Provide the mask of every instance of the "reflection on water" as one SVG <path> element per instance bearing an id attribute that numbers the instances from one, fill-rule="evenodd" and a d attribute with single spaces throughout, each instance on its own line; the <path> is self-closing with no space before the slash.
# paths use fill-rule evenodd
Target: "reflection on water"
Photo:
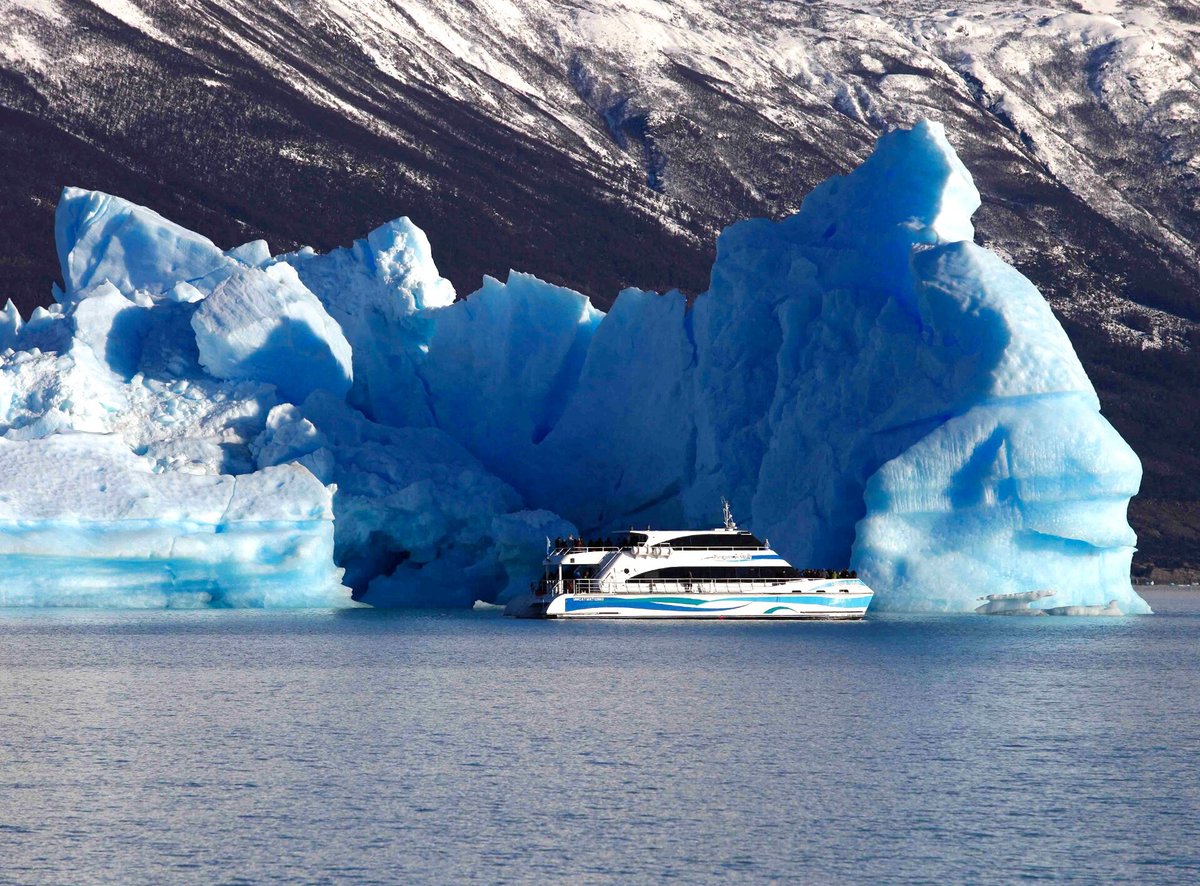
<path id="1" fill-rule="evenodd" d="M 1145 589 L 1154 617 L 1082 619 L 876 616 L 857 624 L 689 622 L 550 623 L 506 620 L 493 613 L 0 612 L 0 879 L 115 882 L 314 879 L 348 882 L 569 880 L 718 882 L 762 879 L 998 881 L 1041 875 L 1188 882 L 1200 877 L 1200 593 Z"/>

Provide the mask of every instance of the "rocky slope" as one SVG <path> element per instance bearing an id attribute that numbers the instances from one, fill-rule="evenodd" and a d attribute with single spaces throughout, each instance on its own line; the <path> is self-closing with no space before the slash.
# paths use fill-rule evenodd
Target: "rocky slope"
<path id="1" fill-rule="evenodd" d="M 1200 257 L 1200 11 L 1191 3 L 1091 1 L 1033 4 L 968 1 L 950 10 L 922 0 L 876 5 L 844 2 L 445 0 L 11 0 L 0 9 L 0 233 L 0 292 L 27 309 L 47 299 L 55 270 L 50 217 L 61 186 L 72 184 L 123 194 L 230 245 L 263 235 L 277 248 L 334 245 L 403 212 L 428 231 L 439 265 L 463 293 L 511 266 L 581 289 L 604 307 L 621 286 L 706 288 L 715 230 L 740 216 L 789 214 L 814 183 L 861 160 L 879 131 L 926 116 L 942 120 L 984 194 L 978 237 L 1036 281 L 1062 319 L 1100 392 L 1106 413 L 1144 459 L 1147 477 L 1131 513 L 1142 547 L 1138 570 L 1200 568 L 1200 357 Z"/>

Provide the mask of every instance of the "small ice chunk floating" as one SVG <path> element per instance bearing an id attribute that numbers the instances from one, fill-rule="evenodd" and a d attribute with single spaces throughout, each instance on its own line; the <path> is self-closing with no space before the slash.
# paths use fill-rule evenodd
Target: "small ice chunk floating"
<path id="1" fill-rule="evenodd" d="M 1115 599 L 1103 605 L 1079 605 L 1032 607 L 1033 603 L 1055 596 L 1054 590 L 1042 589 L 1026 592 L 987 595 L 979 598 L 983 603 L 975 609 L 976 614 L 1003 615 L 1041 616 L 1054 615 L 1091 616 L 1119 616 L 1124 615 Z"/>
<path id="2" fill-rule="evenodd" d="M 579 294 L 514 271 L 463 300 L 437 271 L 426 236 L 406 218 L 387 223 L 345 249 L 275 255 L 259 240 L 228 251 L 146 209 L 105 194 L 67 188 L 58 206 L 56 234 L 62 277 L 53 305 L 23 320 L 11 305 L 0 316 L 0 563 L 7 570 L 0 605 L 350 605 L 351 596 L 378 605 L 448 605 L 505 601 L 526 588 L 546 537 L 610 533 L 630 525 L 704 525 L 711 503 L 728 489 L 734 506 L 788 561 L 854 568 L 874 590 L 876 608 L 970 612 L 980 596 L 1054 589 L 1056 608 L 1116 604 L 1125 614 L 1150 611 L 1129 584 L 1134 538 L 1124 513 L 1141 480 L 1139 460 L 1101 415 L 1096 395 L 1058 322 L 1030 282 L 974 241 L 970 219 L 980 197 L 937 123 L 887 133 L 859 169 L 819 185 L 790 219 L 742 221 L 720 234 L 710 290 L 689 304 L 682 294 L 625 290 L 605 316 Z"/>

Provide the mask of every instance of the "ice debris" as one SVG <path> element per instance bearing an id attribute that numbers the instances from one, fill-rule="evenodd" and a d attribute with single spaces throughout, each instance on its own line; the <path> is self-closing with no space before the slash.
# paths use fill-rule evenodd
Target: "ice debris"
<path id="1" fill-rule="evenodd" d="M 1054 596 L 1056 592 L 1046 589 L 1032 591 L 988 595 L 978 599 L 985 601 L 974 610 L 978 614 L 1009 616 L 1093 616 L 1118 617 L 1124 615 L 1116 600 L 1111 600 L 1106 604 L 1033 607 L 1034 603 Z"/>
<path id="2" fill-rule="evenodd" d="M 502 601 L 524 588 L 548 537 L 650 524 L 709 525 L 719 497 L 729 495 L 740 518 L 800 566 L 858 568 L 885 609 L 972 611 L 979 596 L 1053 590 L 1054 610 L 1147 612 L 1128 582 L 1134 539 L 1124 512 L 1141 479 L 1138 459 L 1100 414 L 1097 398 L 1063 331 L 1032 284 L 971 239 L 978 193 L 937 123 L 885 135 L 860 169 L 821 184 L 790 219 L 743 221 L 721 234 L 710 290 L 694 299 L 626 289 L 605 316 L 582 295 L 515 272 L 461 301 L 438 272 L 425 235 L 406 218 L 388 223 L 346 249 L 273 256 L 260 240 L 223 252 L 206 239 L 119 198 L 68 188 L 60 203 L 56 236 L 64 278 L 55 304 L 23 321 L 11 305 L 0 319 L 0 495 L 0 549 L 10 577 L 0 602 L 150 605 L 346 605 L 351 595 L 379 605 L 461 605 Z"/>

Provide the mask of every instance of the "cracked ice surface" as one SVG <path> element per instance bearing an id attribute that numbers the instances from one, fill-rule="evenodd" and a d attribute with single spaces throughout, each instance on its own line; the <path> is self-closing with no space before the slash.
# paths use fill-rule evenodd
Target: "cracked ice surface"
<path id="1" fill-rule="evenodd" d="M 1069 341 L 1036 288 L 970 238 L 979 195 L 939 125 L 924 123 L 886 135 L 859 170 L 819 185 L 790 219 L 744 221 L 721 234 L 710 289 L 689 306 L 681 295 L 626 290 L 605 316 L 579 294 L 515 272 L 459 302 L 436 268 L 423 232 L 403 218 L 344 249 L 273 256 L 260 240 L 227 252 L 145 209 L 106 195 L 67 189 L 59 209 L 57 238 L 64 277 L 58 305 L 23 322 L 11 308 L 0 321 L 0 415 L 0 553 L 16 576 L 0 602 L 138 605 L 344 605 L 350 593 L 380 605 L 462 605 L 511 597 L 537 568 L 544 537 L 641 525 L 706 526 L 721 495 L 730 497 L 740 519 L 801 567 L 855 566 L 878 593 L 878 607 L 972 612 L 979 596 L 1050 590 L 1063 611 L 1116 603 L 1123 612 L 1149 611 L 1128 583 L 1134 540 L 1124 512 L 1140 481 L 1140 462 L 1107 422 Z"/>

